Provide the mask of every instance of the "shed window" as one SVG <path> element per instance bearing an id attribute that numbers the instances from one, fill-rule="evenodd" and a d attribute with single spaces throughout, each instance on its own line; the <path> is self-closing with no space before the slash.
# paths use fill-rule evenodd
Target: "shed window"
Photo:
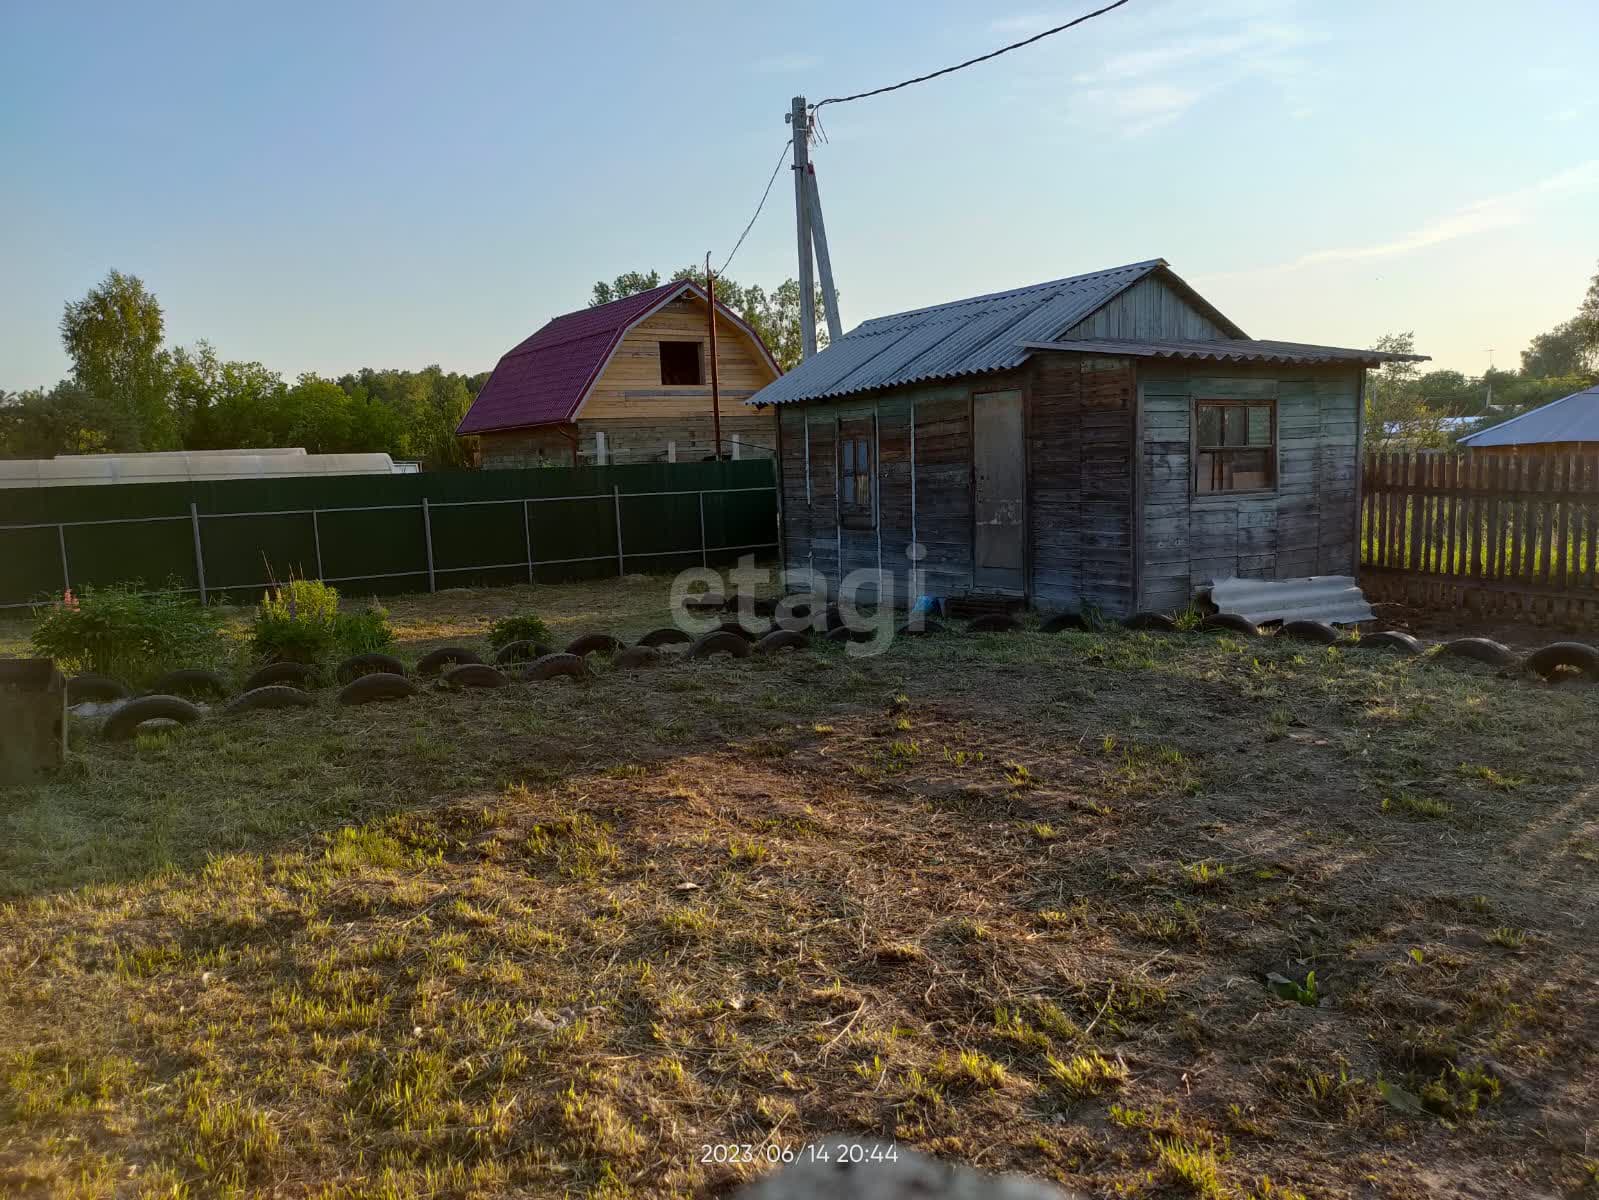
<path id="1" fill-rule="evenodd" d="M 875 477 L 873 421 L 868 418 L 841 421 L 839 425 L 839 489 L 840 523 L 847 528 L 869 529 L 874 527 L 875 503 L 874 487 Z"/>
<path id="2" fill-rule="evenodd" d="M 701 350 L 701 343 L 697 341 L 661 341 L 659 345 L 662 384 L 676 386 L 700 386 L 704 383 Z"/>
<path id="3" fill-rule="evenodd" d="M 1271 490 L 1276 484 L 1276 417 L 1274 401 L 1220 401 L 1202 400 L 1196 403 L 1195 491 L 1199 494 Z"/>

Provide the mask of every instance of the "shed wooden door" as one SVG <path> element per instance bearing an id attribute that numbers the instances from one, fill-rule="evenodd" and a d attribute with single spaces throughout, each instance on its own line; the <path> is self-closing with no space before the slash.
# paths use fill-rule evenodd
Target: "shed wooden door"
<path id="1" fill-rule="evenodd" d="M 980 590 L 1021 594 L 1025 586 L 1025 443 L 1023 397 L 1019 389 L 973 395 L 974 541 L 974 587 Z"/>

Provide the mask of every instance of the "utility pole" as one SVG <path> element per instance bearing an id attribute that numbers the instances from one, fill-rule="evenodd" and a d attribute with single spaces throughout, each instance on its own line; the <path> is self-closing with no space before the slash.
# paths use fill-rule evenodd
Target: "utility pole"
<path id="1" fill-rule="evenodd" d="M 837 342 L 843 337 L 837 307 L 837 299 L 814 165 L 807 162 L 807 197 L 817 265 L 820 273 L 825 314 L 830 342 Z"/>
<path id="2" fill-rule="evenodd" d="M 1487 348 L 1489 359 L 1488 371 L 1485 377 L 1486 388 L 1484 413 L 1488 412 L 1493 408 L 1492 397 L 1492 388 L 1493 358 L 1494 348 Z"/>
<path id="3" fill-rule="evenodd" d="M 799 270 L 800 307 L 802 340 L 802 359 L 814 356 L 817 352 L 814 295 L 812 241 L 809 216 L 810 210 L 808 191 L 809 160 L 808 155 L 809 121 L 807 104 L 803 95 L 792 98 L 788 120 L 792 129 L 793 163 Z"/>
<path id="4" fill-rule="evenodd" d="M 719 382 L 716 327 L 716 305 L 713 274 L 710 264 L 710 252 L 707 250 L 705 263 L 708 304 L 708 347 L 711 389 L 713 424 L 714 460 L 720 463 L 722 455 L 719 414 Z"/>

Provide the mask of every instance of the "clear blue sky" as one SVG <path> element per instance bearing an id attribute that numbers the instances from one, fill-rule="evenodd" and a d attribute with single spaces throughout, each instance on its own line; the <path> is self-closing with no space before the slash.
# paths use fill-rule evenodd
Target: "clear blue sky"
<path id="1" fill-rule="evenodd" d="M 583 305 L 595 278 L 724 255 L 749 216 L 787 135 L 782 117 L 794 93 L 820 98 L 891 82 L 994 47 L 1086 10 L 1092 3 L 747 4 L 53 4 L 3 0 L 0 21 L 0 388 L 50 384 L 66 370 L 56 329 L 62 307 L 114 267 L 140 275 L 164 303 L 172 343 L 208 338 L 224 357 L 259 360 L 290 375 L 377 366 L 482 369 L 553 314 Z M 1480 373 L 1489 347 L 1509 366 L 1530 337 L 1572 314 L 1599 259 L 1599 3 L 1535 0 L 1509 5 L 1468 0 L 1136 0 L 1111 15 L 984 66 L 898 93 L 825 110 L 818 166 L 846 327 L 873 315 L 1160 255 L 1254 335 L 1354 345 L 1409 327 L 1439 365 Z M 791 186 L 786 173 L 729 274 L 769 285 L 795 273 Z"/>

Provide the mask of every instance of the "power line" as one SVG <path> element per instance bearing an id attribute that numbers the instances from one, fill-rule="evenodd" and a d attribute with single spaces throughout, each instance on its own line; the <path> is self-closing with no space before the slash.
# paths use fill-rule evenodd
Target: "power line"
<path id="1" fill-rule="evenodd" d="M 754 213 L 724 262 L 718 274 L 724 273 L 739 249 L 761 213 L 777 176 L 783 167 L 789 148 L 793 143 L 791 138 L 785 142 L 771 176 Z"/>
<path id="2" fill-rule="evenodd" d="M 1027 46 L 1109 12 L 1126 4 L 1129 0 L 1114 0 L 1114 2 L 1061 25 L 1043 31 L 1030 37 L 985 54 L 945 68 L 891 85 L 847 96 L 827 98 L 812 107 L 813 112 L 827 105 L 846 102 L 879 95 L 937 78 L 992 59 L 1009 52 Z"/>

